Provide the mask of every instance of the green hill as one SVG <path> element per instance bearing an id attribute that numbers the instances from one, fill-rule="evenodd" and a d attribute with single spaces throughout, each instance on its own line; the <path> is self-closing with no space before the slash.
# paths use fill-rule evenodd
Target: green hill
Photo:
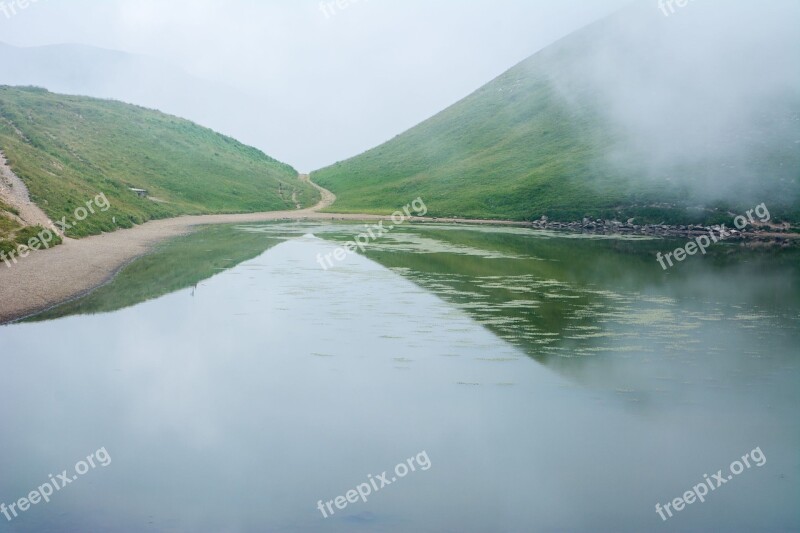
<path id="1" fill-rule="evenodd" d="M 291 194 L 296 190 L 298 201 L 305 206 L 316 204 L 320 196 L 316 190 L 298 180 L 294 169 L 232 139 L 182 119 L 132 105 L 83 97 L 57 95 L 42 89 L 0 86 L 0 148 L 7 158 L 12 169 L 25 183 L 32 199 L 53 220 L 72 219 L 76 209 L 103 193 L 112 207 L 104 212 L 99 209 L 66 233 L 71 237 L 80 237 L 132 226 L 153 219 L 183 215 L 252 212 L 295 209 Z M 0 238 L 20 238 L 19 224 L 11 219 L 12 207 L 0 203 Z M 130 189 L 146 189 L 147 197 L 140 197 Z"/>
<path id="2" fill-rule="evenodd" d="M 390 213 L 419 195 L 427 202 L 430 216 L 533 220 L 545 215 L 561 221 L 579 220 L 584 216 L 655 223 L 730 221 L 728 211 L 741 212 L 768 201 L 774 218 L 800 221 L 800 213 L 795 204 L 800 188 L 800 119 L 800 86 L 787 68 L 786 79 L 773 80 L 781 68 L 779 56 L 764 48 L 743 56 L 735 44 L 719 47 L 701 18 L 706 14 L 699 2 L 666 19 L 651 2 L 636 5 L 586 28 L 537 53 L 456 104 L 397 137 L 361 155 L 313 173 L 314 181 L 336 193 L 338 199 L 332 211 Z M 706 52 L 689 38 L 707 35 Z M 719 16 L 731 12 L 725 5 L 711 15 Z"/>

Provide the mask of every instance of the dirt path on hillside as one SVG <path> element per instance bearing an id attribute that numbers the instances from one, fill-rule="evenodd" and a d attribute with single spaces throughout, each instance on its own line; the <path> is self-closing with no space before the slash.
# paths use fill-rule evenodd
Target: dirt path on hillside
<path id="1" fill-rule="evenodd" d="M 330 191 L 318 185 L 310 180 L 310 175 L 306 174 L 302 174 L 298 176 L 301 181 L 310 185 L 320 192 L 321 196 L 320 202 L 311 209 L 315 211 L 320 211 L 329 207 L 335 202 L 336 196 Z"/>
<path id="2" fill-rule="evenodd" d="M 24 183 L 11 169 L 3 153 L 0 150 L 0 199 L 9 206 L 17 210 L 18 216 L 11 215 L 19 222 L 23 225 L 29 225 L 33 226 L 38 225 L 49 228 L 53 226 L 49 218 L 35 203 L 30 200 L 28 189 Z"/>

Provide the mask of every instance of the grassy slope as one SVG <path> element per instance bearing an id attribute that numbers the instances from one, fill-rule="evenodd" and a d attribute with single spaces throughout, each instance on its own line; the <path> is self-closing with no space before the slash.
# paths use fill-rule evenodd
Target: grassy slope
<path id="1" fill-rule="evenodd" d="M 719 203 L 696 210 L 697 201 L 685 187 L 669 186 L 669 175 L 646 180 L 638 179 L 646 170 L 644 164 L 613 168 L 607 155 L 625 145 L 623 133 L 603 119 L 603 105 L 594 94 L 581 85 L 580 74 L 567 79 L 580 98 L 568 102 L 556 88 L 563 65 L 577 63 L 573 61 L 602 34 L 602 24 L 596 24 L 563 40 L 518 65 L 455 105 L 386 143 L 356 157 L 315 172 L 312 179 L 337 194 L 336 211 L 388 213 L 421 195 L 425 200 L 431 216 L 453 216 L 533 220 L 545 215 L 557 220 L 579 220 L 585 216 L 622 219 L 635 216 L 639 222 L 729 222 L 725 210 L 750 208 L 754 205 L 735 206 Z M 800 221 L 800 212 L 795 205 L 774 205 L 798 192 L 798 173 L 785 180 L 770 184 L 774 217 Z M 770 180 L 791 165 L 800 168 L 797 154 L 764 152 L 760 175 Z M 689 175 L 705 171 L 701 167 L 669 169 Z M 638 159 L 631 147 L 628 160 Z M 777 190 L 785 185 L 790 191 Z"/>
<path id="2" fill-rule="evenodd" d="M 258 150 L 185 120 L 136 106 L 91 98 L 56 95 L 41 89 L 0 87 L 0 146 L 12 168 L 28 187 L 32 198 L 53 220 L 70 219 L 76 209 L 103 192 L 111 202 L 111 209 L 92 215 L 67 233 L 73 238 L 105 232 L 154 219 L 189 214 L 233 213 L 294 209 L 290 194 L 296 189 L 300 203 L 307 206 L 317 202 L 320 193 L 297 180 L 297 173 L 289 166 L 275 161 Z M 147 189 L 150 195 L 164 202 L 142 199 L 130 192 L 129 187 Z"/>

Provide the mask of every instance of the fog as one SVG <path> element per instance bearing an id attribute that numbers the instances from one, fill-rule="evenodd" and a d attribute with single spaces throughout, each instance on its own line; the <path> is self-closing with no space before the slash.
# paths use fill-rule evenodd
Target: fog
<path id="1" fill-rule="evenodd" d="M 595 98 L 608 125 L 608 135 L 620 135 L 619 148 L 606 154 L 615 169 L 638 169 L 643 179 L 668 181 L 671 185 L 684 188 L 700 204 L 721 200 L 756 204 L 765 201 L 791 202 L 800 176 L 800 31 L 800 2 L 787 0 L 756 2 L 741 0 L 713 0 L 691 1 L 683 8 L 654 0 L 635 3 L 614 17 L 589 28 L 580 42 L 587 46 L 570 47 L 566 55 L 554 55 L 553 79 L 562 95 L 571 107 Z"/>
<path id="2" fill-rule="evenodd" d="M 0 83 L 41 85 L 54 91 L 120 99 L 185 117 L 251 144 L 305 172 L 358 154 L 389 139 L 451 105 L 523 59 L 587 25 L 599 21 L 566 40 L 566 50 L 554 50 L 550 67 L 553 82 L 570 107 L 596 102 L 617 145 L 604 155 L 613 170 L 684 190 L 701 205 L 720 200 L 745 202 L 794 201 L 800 165 L 800 31 L 800 2 L 793 0 L 748 1 L 694 0 L 681 8 L 674 2 L 650 0 L 481 1 L 477 2 L 360 0 L 341 4 L 298 1 L 176 1 L 165 3 L 154 0 L 41 0 L 7 17 L 0 10 L 0 41 L 14 46 L 0 46 Z"/>
<path id="3" fill-rule="evenodd" d="M 309 171 L 357 154 L 388 139 L 450 105 L 542 47 L 626 5 L 626 0 L 487 0 L 468 2 L 453 0 L 367 0 L 344 2 L 345 9 L 324 8 L 315 0 L 255 1 L 173 0 L 39 0 L 7 17 L 0 11 L 0 42 L 25 47 L 74 43 L 126 53 L 114 54 L 89 48 L 55 47 L 36 51 L 0 50 L 0 83 L 35 83 L 59 91 L 117 98 L 181 115 L 250 143 L 303 171 Z"/>

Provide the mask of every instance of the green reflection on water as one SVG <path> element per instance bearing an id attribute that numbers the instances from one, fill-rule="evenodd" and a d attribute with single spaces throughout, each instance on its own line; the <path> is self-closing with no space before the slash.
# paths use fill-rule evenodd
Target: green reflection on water
<path id="1" fill-rule="evenodd" d="M 180 290 L 191 287 L 216 274 L 255 257 L 284 240 L 276 236 L 242 231 L 235 226 L 220 225 L 201 228 L 197 232 L 172 239 L 159 246 L 151 253 L 136 260 L 122 270 L 112 282 L 101 287 L 82 298 L 77 299 L 30 318 L 28 322 L 45 321 L 72 315 L 90 314 L 110 312 L 128 307 Z"/>

